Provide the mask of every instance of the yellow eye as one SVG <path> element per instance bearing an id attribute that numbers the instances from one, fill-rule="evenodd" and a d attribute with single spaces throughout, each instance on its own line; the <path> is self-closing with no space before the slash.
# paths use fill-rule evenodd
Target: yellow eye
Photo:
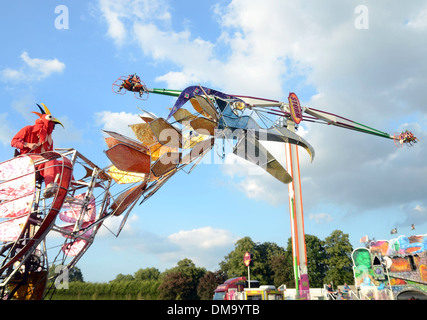
<path id="1" fill-rule="evenodd" d="M 243 110 L 246 106 L 245 103 L 241 102 L 236 102 L 235 104 L 234 102 L 234 107 L 239 110 Z"/>

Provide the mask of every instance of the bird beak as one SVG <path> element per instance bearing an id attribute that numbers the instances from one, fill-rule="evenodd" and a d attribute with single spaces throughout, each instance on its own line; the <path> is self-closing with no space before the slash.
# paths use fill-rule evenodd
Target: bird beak
<path id="1" fill-rule="evenodd" d="M 52 121 L 56 124 L 57 124 L 61 125 L 65 130 L 65 128 L 61 122 L 57 119 L 56 118 Z"/>

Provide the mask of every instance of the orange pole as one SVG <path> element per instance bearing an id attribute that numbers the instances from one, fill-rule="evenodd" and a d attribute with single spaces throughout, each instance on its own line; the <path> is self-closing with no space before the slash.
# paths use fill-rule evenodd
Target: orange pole
<path id="1" fill-rule="evenodd" d="M 307 254 L 305 241 L 303 209 L 301 183 L 299 161 L 298 147 L 296 145 L 286 144 L 286 163 L 288 172 L 292 177 L 293 181 L 288 185 L 289 195 L 289 201 L 291 221 L 291 231 L 292 239 L 293 259 L 295 279 L 295 284 L 299 291 L 301 296 L 305 298 L 309 290 L 309 286 L 307 266 Z M 294 132 L 295 130 L 295 125 L 292 121 L 288 121 L 288 129 Z"/>

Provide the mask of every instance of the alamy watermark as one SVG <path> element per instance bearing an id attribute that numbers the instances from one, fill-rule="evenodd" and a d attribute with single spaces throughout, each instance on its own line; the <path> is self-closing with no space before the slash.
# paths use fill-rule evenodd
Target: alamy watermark
<path id="1" fill-rule="evenodd" d="M 357 30 L 365 30 L 369 29 L 369 10 L 367 6 L 365 5 L 359 5 L 355 7 L 354 12 L 356 16 L 354 21 L 354 25 Z"/>
<path id="2" fill-rule="evenodd" d="M 56 289 L 68 289 L 69 287 L 69 270 L 66 266 L 62 265 L 58 265 L 57 267 L 56 265 L 54 272 L 59 275 L 55 278 L 54 285 Z"/>
<path id="3" fill-rule="evenodd" d="M 65 5 L 59 5 L 55 7 L 54 13 L 57 15 L 54 22 L 55 28 L 59 30 L 65 30 L 69 29 L 69 11 L 67 6 Z"/>

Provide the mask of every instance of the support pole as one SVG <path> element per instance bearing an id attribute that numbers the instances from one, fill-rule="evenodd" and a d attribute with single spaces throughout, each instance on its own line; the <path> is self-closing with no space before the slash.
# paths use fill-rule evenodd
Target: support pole
<path id="1" fill-rule="evenodd" d="M 248 265 L 247 269 L 248 267 L 248 287 L 250 290 L 251 286 L 250 271 L 250 266 Z"/>
<path id="2" fill-rule="evenodd" d="M 288 184 L 291 229 L 292 243 L 293 261 L 295 280 L 295 285 L 299 292 L 299 296 L 305 300 L 309 294 L 309 283 L 307 265 L 307 260 L 304 227 L 303 210 L 301 188 L 301 184 L 299 162 L 298 149 L 297 145 L 285 143 L 286 157 L 286 164 L 288 173 L 292 176 L 293 180 L 292 182 Z M 287 129 L 295 133 L 295 122 L 288 120 L 287 125 Z"/>

